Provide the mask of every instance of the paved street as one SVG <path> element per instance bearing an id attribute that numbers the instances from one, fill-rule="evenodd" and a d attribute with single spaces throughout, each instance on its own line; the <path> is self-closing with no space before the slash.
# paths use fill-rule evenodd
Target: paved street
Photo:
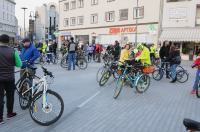
<path id="1" fill-rule="evenodd" d="M 152 80 L 151 85 L 148 91 L 142 95 L 134 93 L 136 89 L 124 88 L 118 99 L 114 101 L 113 96 L 115 84 L 112 79 L 109 82 L 105 87 L 100 88 L 96 82 L 96 72 L 101 65 L 95 63 L 91 63 L 88 69 L 84 71 L 77 70 L 69 72 L 59 66 L 50 65 L 48 69 L 54 73 L 56 78 L 54 84 L 52 85 L 52 89 L 58 92 L 62 97 L 65 103 L 65 109 L 62 118 L 56 123 L 48 127 L 42 127 L 32 121 L 29 114 L 28 110 L 22 111 L 19 106 L 18 97 L 16 94 L 15 109 L 19 116 L 11 120 L 6 120 L 5 124 L 0 126 L 0 131 L 3 132 L 185 132 L 185 127 L 181 124 L 184 117 L 195 119 L 200 121 L 200 101 L 196 97 L 189 94 L 193 83 L 195 70 L 193 70 L 186 65 L 191 65 L 191 62 L 184 62 L 183 64 L 185 68 L 187 68 L 190 73 L 190 78 L 188 82 L 184 84 L 177 83 L 175 84 L 170 84 L 168 79 L 164 79 L 158 82 Z"/>

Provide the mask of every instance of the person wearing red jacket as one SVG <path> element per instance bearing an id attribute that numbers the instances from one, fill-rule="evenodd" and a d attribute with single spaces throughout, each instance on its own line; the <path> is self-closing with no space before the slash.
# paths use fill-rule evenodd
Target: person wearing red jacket
<path id="1" fill-rule="evenodd" d="M 200 51 L 198 51 L 197 56 L 192 66 L 192 68 L 197 67 L 196 77 L 195 80 L 192 91 L 191 90 L 191 94 L 196 94 L 196 90 L 197 90 L 200 78 Z"/>

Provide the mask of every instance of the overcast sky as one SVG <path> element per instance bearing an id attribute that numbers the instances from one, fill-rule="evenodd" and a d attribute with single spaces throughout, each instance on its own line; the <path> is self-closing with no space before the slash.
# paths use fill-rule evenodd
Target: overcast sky
<path id="1" fill-rule="evenodd" d="M 23 7 L 27 7 L 28 9 L 26 11 L 26 27 L 28 27 L 28 21 L 30 13 L 30 11 L 34 11 L 35 9 L 35 7 L 43 5 L 45 3 L 53 2 L 58 3 L 58 0 L 15 0 L 16 4 L 16 16 L 18 20 L 18 24 L 23 27 L 24 23 L 24 14 L 22 9 L 20 8 Z"/>

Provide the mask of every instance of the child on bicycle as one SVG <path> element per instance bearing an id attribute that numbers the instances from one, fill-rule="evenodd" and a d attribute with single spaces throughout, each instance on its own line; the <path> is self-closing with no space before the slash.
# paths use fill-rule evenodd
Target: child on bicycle
<path id="1" fill-rule="evenodd" d="M 195 94 L 198 87 L 198 85 L 200 78 L 200 49 L 197 54 L 197 56 L 192 66 L 192 68 L 197 67 L 196 77 L 195 80 L 192 91 L 191 90 L 191 94 Z"/>

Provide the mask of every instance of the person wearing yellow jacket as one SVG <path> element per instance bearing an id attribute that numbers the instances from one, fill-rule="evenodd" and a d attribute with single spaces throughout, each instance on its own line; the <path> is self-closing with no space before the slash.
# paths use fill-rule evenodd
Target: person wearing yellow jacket
<path id="1" fill-rule="evenodd" d="M 142 52 L 141 53 L 136 59 L 136 61 L 139 61 L 140 60 L 143 65 L 151 65 L 150 53 L 149 49 L 142 44 L 141 43 L 137 45 L 137 49 Z"/>
<path id="2" fill-rule="evenodd" d="M 129 53 L 130 45 L 128 44 L 126 44 L 124 48 L 121 52 L 119 62 L 121 63 L 119 64 L 123 64 L 125 61 L 129 60 Z"/>
<path id="3" fill-rule="evenodd" d="M 46 42 L 43 42 L 42 47 L 42 53 L 45 54 L 48 46 L 47 46 Z"/>

